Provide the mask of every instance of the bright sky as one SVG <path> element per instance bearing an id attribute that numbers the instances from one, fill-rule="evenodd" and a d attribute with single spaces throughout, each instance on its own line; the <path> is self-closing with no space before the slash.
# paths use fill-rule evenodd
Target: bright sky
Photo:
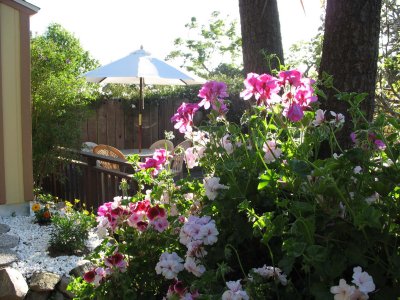
<path id="1" fill-rule="evenodd" d="M 239 20 L 239 13 L 238 0 L 119 0 L 115 1 L 101 0 L 29 0 L 27 1 L 40 8 L 39 12 L 31 18 L 31 30 L 34 35 L 43 33 L 50 23 L 58 23 L 80 40 L 82 47 L 103 65 L 116 60 L 138 49 L 143 45 L 145 50 L 160 58 L 165 58 L 168 53 L 174 49 L 173 42 L 177 37 L 187 38 L 187 31 L 184 25 L 190 22 L 191 17 L 196 17 L 200 25 L 206 24 L 213 11 L 219 11 L 223 17 L 229 14 L 230 18 Z M 320 5 L 320 0 L 303 0 L 306 15 L 301 7 L 300 0 L 278 0 L 282 36 L 284 49 L 288 49 L 290 45 L 299 40 L 308 40 L 316 34 L 320 21 L 321 10 Z M 240 26 L 238 32 L 240 35 Z"/>

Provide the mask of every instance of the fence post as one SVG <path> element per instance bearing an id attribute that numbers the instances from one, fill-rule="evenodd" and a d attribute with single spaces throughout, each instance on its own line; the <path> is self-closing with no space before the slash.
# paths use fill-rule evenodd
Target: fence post
<path id="1" fill-rule="evenodd" d="M 87 170 L 87 176 L 86 181 L 88 186 L 86 187 L 87 195 L 86 204 L 88 208 L 93 207 L 97 207 L 98 205 L 98 195 L 97 178 L 97 174 L 95 170 L 96 164 L 96 159 L 91 157 L 87 157 L 87 161 L 88 165 Z"/>

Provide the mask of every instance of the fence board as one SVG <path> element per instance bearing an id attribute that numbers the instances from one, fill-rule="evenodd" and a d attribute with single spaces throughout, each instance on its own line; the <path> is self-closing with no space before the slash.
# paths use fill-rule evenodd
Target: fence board
<path id="1" fill-rule="evenodd" d="M 106 105 L 107 121 L 106 127 L 107 129 L 107 144 L 110 145 L 116 145 L 116 117 L 115 119 L 116 102 L 114 101 L 107 101 Z"/>
<path id="2" fill-rule="evenodd" d="M 125 118 L 124 119 L 125 112 L 124 107 L 121 102 L 122 101 L 118 101 L 118 106 L 115 107 L 115 120 L 116 124 L 115 128 L 116 140 L 115 146 L 116 144 L 116 148 L 121 149 L 125 148 L 124 144 L 125 144 L 124 128 L 124 124 Z"/>

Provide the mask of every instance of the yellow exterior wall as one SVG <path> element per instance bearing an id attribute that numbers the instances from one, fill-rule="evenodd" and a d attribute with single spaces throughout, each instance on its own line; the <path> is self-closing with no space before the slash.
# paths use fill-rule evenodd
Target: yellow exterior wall
<path id="1" fill-rule="evenodd" d="M 7 204 L 15 204 L 24 202 L 24 185 L 22 155 L 22 140 L 21 117 L 21 84 L 20 31 L 20 20 L 19 11 L 0 3 L 0 31 L 1 62 L 3 111 L 4 151 L 4 161 L 6 194 Z"/>

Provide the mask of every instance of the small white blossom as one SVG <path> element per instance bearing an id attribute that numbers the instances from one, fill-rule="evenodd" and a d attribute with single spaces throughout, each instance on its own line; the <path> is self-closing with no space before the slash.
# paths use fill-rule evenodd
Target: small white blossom
<path id="1" fill-rule="evenodd" d="M 340 279 L 339 284 L 338 286 L 333 286 L 330 288 L 330 292 L 333 294 L 335 294 L 334 299 L 335 300 L 349 300 L 351 299 L 351 295 L 354 293 L 355 289 L 355 287 L 353 286 L 349 286 L 344 279 Z"/>
<path id="2" fill-rule="evenodd" d="M 276 159 L 280 157 L 282 153 L 281 149 L 278 148 L 276 142 L 274 141 L 267 141 L 263 146 L 263 151 L 265 152 L 264 159 L 266 163 L 270 163 L 275 161 Z"/>
<path id="3" fill-rule="evenodd" d="M 167 279 L 172 279 L 177 277 L 178 273 L 184 269 L 184 265 L 182 264 L 183 260 L 174 252 L 171 253 L 165 252 L 160 256 L 160 259 L 155 268 L 157 274 L 161 274 Z"/>
<path id="4" fill-rule="evenodd" d="M 338 127 L 342 126 L 345 122 L 345 117 L 344 115 L 340 113 L 336 114 L 335 112 L 331 111 L 330 110 L 330 114 L 335 118 L 329 122 L 331 123 L 329 124 L 336 125 L 334 126 Z"/>
<path id="5" fill-rule="evenodd" d="M 206 196 L 211 200 L 215 200 L 218 194 L 218 190 L 221 189 L 228 189 L 229 187 L 225 185 L 220 184 L 219 182 L 220 178 L 218 177 L 207 177 L 203 179 L 203 182 L 205 189 Z"/>
<path id="6" fill-rule="evenodd" d="M 375 203 L 379 198 L 381 196 L 376 192 L 370 196 L 366 198 L 365 197 L 365 201 L 369 204 Z"/>
<path id="7" fill-rule="evenodd" d="M 373 281 L 373 279 L 367 272 L 363 272 L 361 267 L 359 266 L 354 268 L 353 269 L 353 278 L 352 282 L 356 285 L 357 285 L 360 291 L 366 294 L 375 290 L 375 285 Z"/>
<path id="8" fill-rule="evenodd" d="M 320 109 L 318 109 L 315 114 L 315 118 L 312 123 L 315 127 L 316 127 L 322 124 L 323 122 L 324 124 L 325 118 L 325 112 L 327 112 Z"/>
<path id="9" fill-rule="evenodd" d="M 360 174 L 362 170 L 361 166 L 357 166 L 353 169 L 353 173 L 356 174 Z"/>

